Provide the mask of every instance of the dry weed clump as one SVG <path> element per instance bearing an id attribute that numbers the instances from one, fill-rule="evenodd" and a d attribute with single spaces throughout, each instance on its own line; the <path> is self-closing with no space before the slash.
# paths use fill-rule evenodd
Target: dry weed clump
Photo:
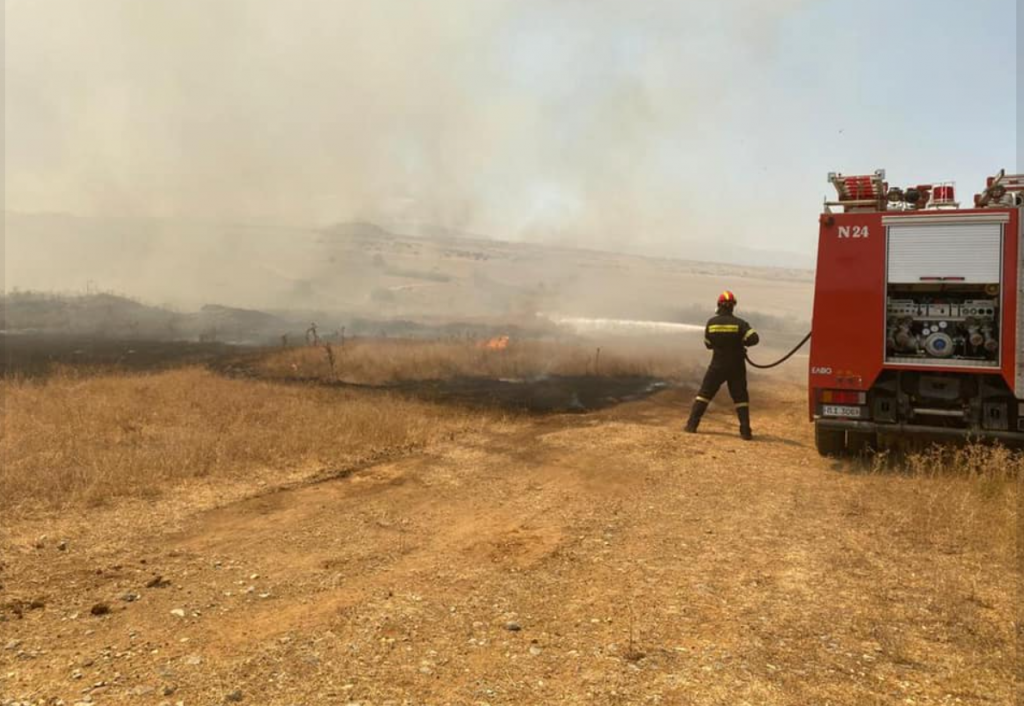
<path id="1" fill-rule="evenodd" d="M 965 446 L 934 446 L 925 451 L 897 458 L 883 453 L 875 458 L 873 471 L 885 475 L 888 506 L 899 509 L 891 513 L 897 532 L 927 545 L 941 545 L 947 552 L 957 552 L 969 546 L 1008 564 L 1015 559 L 1018 511 L 1024 477 L 1024 453 L 999 446 L 969 444 Z M 892 478 L 893 471 L 902 477 Z"/>
<path id="2" fill-rule="evenodd" d="M 472 341 L 452 341 L 389 339 L 365 339 L 347 342 L 344 346 L 294 348 L 270 354 L 258 364 L 259 371 L 271 377 L 298 377 L 308 379 L 335 379 L 346 382 L 373 385 L 415 380 L 440 380 L 458 377 L 535 378 L 547 375 L 678 376 L 681 370 L 678 356 L 656 352 L 590 348 L 584 345 L 534 340 L 513 340 L 503 349 L 492 349 Z"/>
<path id="3" fill-rule="evenodd" d="M 980 663 L 1004 650 L 1014 639 L 1012 624 L 1019 571 L 1018 562 L 1019 507 L 1024 481 L 1024 454 L 997 447 L 970 445 L 962 447 L 938 446 L 906 456 L 880 454 L 846 493 L 844 515 L 856 519 L 847 529 L 837 528 L 845 545 L 854 549 L 859 562 L 840 567 L 851 572 L 873 571 L 878 585 L 860 604 L 859 623 L 894 665 L 909 667 L 929 663 L 937 644 L 958 646 L 964 655 L 974 655 Z M 956 688 L 966 694 L 978 688 L 978 669 L 964 666 Z M 917 629 L 923 627 L 926 639 Z"/>
<path id="4" fill-rule="evenodd" d="M 86 376 L 66 370 L 43 381 L 6 380 L 0 383 L 0 393 L 6 398 L 0 432 L 0 493 L 3 514 L 8 517 L 40 507 L 54 508 L 99 501 L 115 496 L 143 496 L 156 494 L 179 480 L 205 476 L 227 476 L 265 468 L 342 467 L 383 451 L 414 446 L 484 422 L 461 411 L 380 394 L 286 386 L 266 382 L 226 379 L 199 368 L 187 368 L 151 375 L 116 375 Z"/>

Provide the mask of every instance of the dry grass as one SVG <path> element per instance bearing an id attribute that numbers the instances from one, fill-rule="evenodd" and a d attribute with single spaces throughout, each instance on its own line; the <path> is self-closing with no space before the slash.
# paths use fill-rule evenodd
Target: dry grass
<path id="1" fill-rule="evenodd" d="M 878 651 L 897 669 L 919 669 L 955 646 L 969 659 L 957 673 L 948 677 L 947 689 L 969 702 L 989 688 L 993 680 L 1008 678 L 1005 661 L 996 658 L 1013 642 L 1014 584 L 1017 573 L 1019 505 L 1024 483 L 1024 455 L 999 447 L 972 445 L 964 447 L 938 447 L 904 457 L 878 456 L 846 501 L 847 529 L 841 535 L 849 553 L 836 563 L 844 572 L 874 576 L 874 587 L 858 602 L 857 630 L 876 641 Z"/>
<path id="2" fill-rule="evenodd" d="M 1011 703 L 1019 600 L 1015 532 L 1024 458 L 996 448 L 939 449 L 871 469 L 816 458 L 800 411 L 804 390 L 794 386 L 764 390 L 758 420 L 767 441 L 742 445 L 731 433 L 685 437 L 677 432 L 683 391 L 587 417 L 496 424 L 408 463 L 386 464 L 348 482 L 296 489 L 195 516 L 197 482 L 175 489 L 188 521 L 153 526 L 152 502 L 133 515 L 120 503 L 99 512 L 75 512 L 87 530 L 25 523 L 2 579 L 19 602 L 45 597 L 47 606 L 1 626 L 22 643 L 7 690 L 12 696 L 74 693 L 92 682 L 112 685 L 103 699 L 135 704 L 135 689 L 175 666 L 175 700 L 219 704 L 228 688 L 240 688 L 253 703 L 335 703 L 341 678 L 353 685 L 341 698 L 366 703 L 413 697 L 425 702 L 578 703 L 936 704 Z M 284 426 L 309 444 L 312 463 L 329 459 L 342 424 L 320 430 L 320 416 L 375 400 L 394 411 L 388 395 L 219 379 L 190 370 L 141 378 L 58 379 L 49 384 L 65 400 L 41 416 L 47 385 L 25 390 L 15 409 L 22 438 L 41 433 L 28 423 L 42 416 L 51 428 L 63 407 L 86 407 L 101 420 L 75 420 L 78 435 L 99 431 L 109 446 L 122 419 L 105 407 L 152 413 L 166 421 L 140 432 L 167 435 L 176 423 L 192 429 L 232 418 L 237 425 Z M 409 403 L 404 408 L 438 428 L 398 436 L 425 438 L 470 424 L 454 411 Z M 160 650 L 132 648 L 132 670 L 105 658 L 131 628 Z M 109 616 L 92 618 L 89 607 L 135 590 L 143 597 Z M 264 457 L 275 463 L 303 450 L 299 444 L 209 473 L 245 472 Z M 70 551 L 24 548 L 42 533 L 69 538 Z M 174 579 L 175 590 L 146 590 L 148 571 Z M 239 592 L 240 580 L 255 574 L 267 597 Z M 67 679 L 85 656 L 91 661 L 81 682 Z M 190 654 L 203 657 L 203 669 L 185 669 Z M 236 401 L 208 400 L 187 386 Z M 511 618 L 522 622 L 522 633 L 504 629 Z M 183 607 L 190 617 L 171 620 L 170 610 Z M 322 401 L 303 413 L 306 398 Z"/>
<path id="3" fill-rule="evenodd" d="M 946 558 L 984 557 L 985 564 L 957 567 L 958 576 L 969 584 L 984 583 L 986 572 L 994 569 L 1009 570 L 1017 560 L 1019 505 L 1024 487 L 1024 454 L 1003 448 L 973 444 L 962 447 L 937 446 L 905 457 L 881 453 L 869 461 L 866 468 L 868 476 L 847 499 L 849 516 L 865 519 L 872 530 L 872 542 L 882 542 L 919 556 L 938 556 Z M 893 567 L 893 571 L 902 571 L 905 567 Z"/>
<path id="4" fill-rule="evenodd" d="M 548 375 L 647 375 L 663 377 L 679 376 L 684 370 L 677 351 L 639 351 L 605 348 L 601 350 L 577 344 L 532 340 L 512 341 L 505 350 L 489 350 L 472 341 L 444 341 L 385 339 L 362 339 L 339 345 L 287 349 L 268 356 L 257 365 L 261 372 L 271 377 L 296 377 L 322 379 L 337 379 L 345 382 L 376 385 L 411 380 L 436 380 L 467 376 L 498 378 L 532 378 Z"/>
<path id="5" fill-rule="evenodd" d="M 885 474 L 891 482 L 886 492 L 894 494 L 888 500 L 895 531 L 910 540 L 955 553 L 968 546 L 1008 562 L 1015 560 L 1018 503 L 1024 480 L 1024 454 L 1003 448 L 972 444 L 965 446 L 935 446 L 926 451 L 895 459 L 882 453 L 873 460 L 873 471 Z M 901 473 L 904 478 L 891 478 L 893 471 Z"/>
<path id="6" fill-rule="evenodd" d="M 5 398 L 0 453 L 0 493 L 7 518 L 41 507 L 54 508 L 101 501 L 116 496 L 143 496 L 156 494 L 177 482 L 191 478 L 236 476 L 256 469 L 313 466 L 324 468 L 342 467 L 386 450 L 420 445 L 482 421 L 458 410 L 383 395 L 277 385 L 273 383 L 225 379 L 196 367 L 149 375 L 85 375 L 66 369 L 42 382 L 8 380 L 0 383 L 0 392 Z"/>

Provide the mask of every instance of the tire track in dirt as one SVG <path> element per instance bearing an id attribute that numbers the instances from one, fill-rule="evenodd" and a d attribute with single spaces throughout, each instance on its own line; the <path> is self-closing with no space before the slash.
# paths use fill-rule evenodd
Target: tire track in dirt
<path id="1" fill-rule="evenodd" d="M 96 703 L 137 703 L 128 689 L 169 684 L 186 704 L 217 703 L 228 688 L 240 688 L 256 703 L 526 703 L 857 704 L 905 701 L 980 703 L 987 694 L 997 701 L 1012 665 L 1010 635 L 1004 657 L 981 653 L 963 636 L 937 644 L 918 610 L 933 598 L 936 570 L 899 544 L 874 542 L 870 516 L 857 512 L 857 490 L 887 480 L 839 472 L 813 452 L 799 387 L 782 385 L 761 394 L 754 413 L 758 442 L 739 441 L 730 412 L 714 408 L 699 436 L 680 433 L 688 395 L 678 391 L 584 416 L 516 419 L 477 434 L 367 467 L 346 477 L 266 494 L 197 515 L 182 532 L 139 537 L 139 543 L 175 583 L 99 621 L 57 621 L 58 611 L 33 618 L 33 630 L 62 632 L 51 658 L 16 666 L 43 689 L 68 691 L 68 663 L 114 644 L 116 653 L 133 655 L 89 673 L 97 681 L 119 668 L 123 689 L 110 691 Z M 126 574 L 115 572 L 86 586 L 67 586 L 79 595 L 121 590 Z M 978 612 L 976 630 L 1005 618 L 1002 602 L 998 611 Z M 882 570 L 894 561 L 906 562 L 907 574 L 895 576 Z M 1012 608 L 1013 583 L 1000 573 L 998 581 Z M 53 581 L 82 579 L 68 567 L 52 574 Z M 964 669 L 974 670 L 971 689 L 957 682 Z"/>

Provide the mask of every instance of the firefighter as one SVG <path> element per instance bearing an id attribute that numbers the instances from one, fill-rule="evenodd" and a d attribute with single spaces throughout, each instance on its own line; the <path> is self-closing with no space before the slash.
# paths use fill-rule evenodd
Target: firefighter
<path id="1" fill-rule="evenodd" d="M 727 383 L 730 395 L 735 405 L 740 427 L 740 435 L 745 440 L 752 439 L 745 359 L 746 348 L 759 343 L 759 336 L 749 323 L 735 316 L 734 311 L 737 301 L 732 291 L 725 291 L 718 298 L 716 315 L 709 320 L 705 329 L 705 346 L 714 353 L 693 407 L 685 431 L 696 434 L 701 418 L 723 383 Z"/>

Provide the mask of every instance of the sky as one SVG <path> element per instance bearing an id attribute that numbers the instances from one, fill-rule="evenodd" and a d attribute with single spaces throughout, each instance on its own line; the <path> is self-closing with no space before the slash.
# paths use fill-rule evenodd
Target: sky
<path id="1" fill-rule="evenodd" d="M 884 167 L 893 185 L 955 179 L 965 201 L 1000 167 L 1017 168 L 1017 8 L 1014 0 L 860 0 L 719 0 L 715 2 L 586 0 L 306 0 L 292 4 L 275 0 L 5 0 L 5 210 L 103 217 L 146 217 L 319 226 L 358 219 L 411 232 L 428 225 L 499 238 L 679 257 L 712 253 L 727 261 L 733 248 L 790 252 L 813 257 L 827 172 L 866 173 Z"/>

